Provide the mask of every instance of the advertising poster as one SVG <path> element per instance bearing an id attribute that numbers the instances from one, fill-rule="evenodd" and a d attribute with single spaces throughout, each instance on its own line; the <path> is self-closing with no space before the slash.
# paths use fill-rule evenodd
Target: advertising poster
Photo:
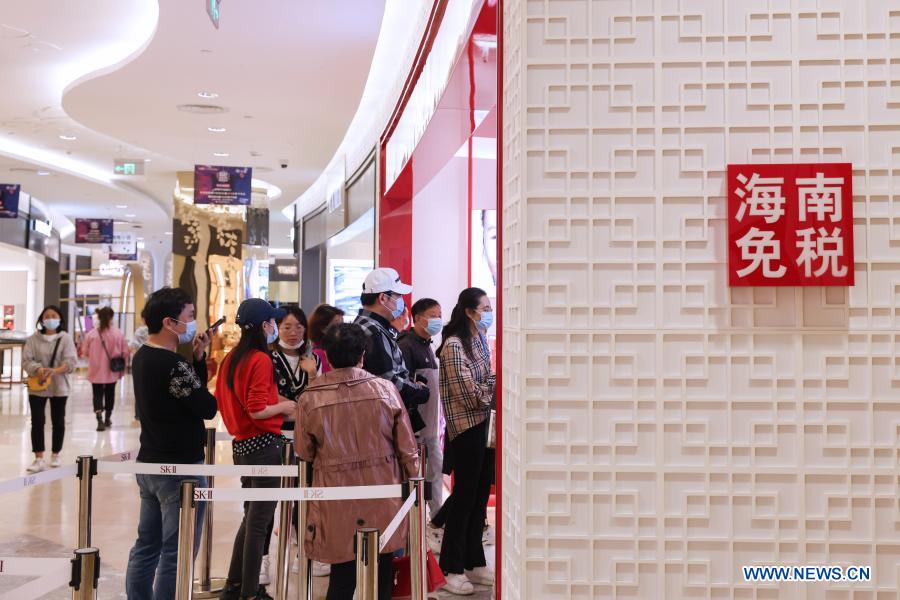
<path id="1" fill-rule="evenodd" d="M 252 246 L 269 246 L 269 210 L 266 208 L 253 208 L 247 207 L 247 228 L 246 244 Z"/>
<path id="2" fill-rule="evenodd" d="M 109 260 L 130 261 L 137 261 L 137 247 L 134 233 L 130 232 L 124 232 L 120 233 L 114 233 L 112 244 L 104 244 L 103 249 L 109 256 Z"/>
<path id="3" fill-rule="evenodd" d="M 361 307 L 360 298 L 365 278 L 374 267 L 373 261 L 369 260 L 337 259 L 328 259 L 328 289 L 327 302 L 343 310 L 345 314 L 345 321 L 352 322 L 357 315 Z"/>
<path id="4" fill-rule="evenodd" d="M 0 184 L 0 218 L 18 218 L 18 211 L 20 191 L 20 185 L 16 184 Z"/>
<path id="5" fill-rule="evenodd" d="M 76 219 L 75 243 L 102 244 L 112 244 L 114 240 L 113 227 L 113 219 Z"/>
<path id="6" fill-rule="evenodd" d="M 473 210 L 471 219 L 472 229 L 470 254 L 471 260 L 472 286 L 483 289 L 492 300 L 496 298 L 497 262 L 497 210 Z"/>
<path id="7" fill-rule="evenodd" d="M 249 206 L 251 199 L 252 167 L 234 167 L 203 165 L 195 165 L 194 174 L 194 204 L 233 205 Z"/>

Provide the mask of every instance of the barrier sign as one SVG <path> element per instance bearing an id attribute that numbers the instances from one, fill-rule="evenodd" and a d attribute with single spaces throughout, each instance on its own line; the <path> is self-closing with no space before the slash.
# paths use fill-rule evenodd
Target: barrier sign
<path id="1" fill-rule="evenodd" d="M 809 164 L 745 164 L 728 166 L 728 232 L 729 282 L 731 286 L 853 286 L 854 280 L 852 164 L 846 163 Z"/>

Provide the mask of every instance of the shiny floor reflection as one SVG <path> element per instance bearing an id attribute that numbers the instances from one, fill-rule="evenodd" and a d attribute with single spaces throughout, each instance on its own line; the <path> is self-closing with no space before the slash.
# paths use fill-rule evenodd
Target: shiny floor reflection
<path id="1" fill-rule="evenodd" d="M 77 515 L 75 478 L 0 495 L 0 508 L 3 514 L 3 526 L 0 532 L 0 556 L 60 557 L 71 558 L 74 546 Z M 101 579 L 98 596 L 101 600 L 124 598 L 124 575 L 129 551 L 135 539 L 139 506 L 138 492 L 133 475 L 103 475 L 94 478 L 93 535 L 92 544 L 101 550 Z M 139 429 L 133 421 L 133 396 L 130 377 L 126 377 L 117 387 L 112 429 L 102 432 L 95 431 L 96 423 L 92 410 L 90 384 L 77 375 L 73 380 L 73 390 L 67 404 L 66 437 L 61 455 L 63 464 L 72 464 L 78 455 L 102 456 L 137 449 L 139 445 Z M 17 386 L 10 390 L 0 390 L 0 481 L 24 474 L 32 460 L 27 394 L 24 387 Z M 234 536 L 241 517 L 240 503 L 220 502 L 214 504 L 214 550 L 212 558 L 212 576 L 225 576 Z M 28 578 L 5 576 L 0 578 L 0 595 L 28 582 Z M 219 442 L 217 446 L 217 464 L 232 464 L 230 442 Z M 315 598 L 324 598 L 328 578 L 315 578 Z M 238 487 L 240 483 L 237 477 L 216 477 L 216 486 Z M 61 588 L 43 597 L 50 599 L 71 598 L 68 588 Z M 476 586 L 476 594 L 470 598 L 485 599 L 492 597 L 489 588 Z M 277 539 L 273 537 L 271 552 L 274 563 Z M 451 594 L 440 592 L 435 597 L 452 598 Z M 49 421 L 46 432 L 47 445 L 50 440 Z M 209 425 L 223 428 L 216 420 Z M 493 552 L 489 552 L 489 560 L 493 565 Z"/>

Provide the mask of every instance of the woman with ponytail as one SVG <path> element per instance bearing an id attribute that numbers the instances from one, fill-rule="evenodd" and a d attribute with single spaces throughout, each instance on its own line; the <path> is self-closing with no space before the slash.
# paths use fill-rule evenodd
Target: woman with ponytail
<path id="1" fill-rule="evenodd" d="M 460 595 L 471 595 L 474 591 L 473 584 L 494 585 L 494 575 L 486 563 L 482 538 L 491 486 L 494 481 L 494 449 L 488 447 L 488 418 L 494 402 L 495 375 L 491 371 L 491 363 L 486 334 L 493 321 L 493 310 L 486 292 L 478 288 L 469 288 L 462 291 L 442 334 L 442 342 L 438 352 L 440 359 L 440 395 L 446 418 L 449 444 L 453 459 L 455 481 L 441 549 L 440 564 L 447 577 L 446 591 Z"/>
<path id="2" fill-rule="evenodd" d="M 80 356 L 88 358 L 88 381 L 92 384 L 93 406 L 97 421 L 97 431 L 103 431 L 112 426 L 111 417 L 114 405 L 116 383 L 124 374 L 124 364 L 129 354 L 129 349 L 123 333 L 112 323 L 115 313 L 111 307 L 100 307 L 95 312 L 96 326 L 86 334 L 80 350 Z M 122 366 L 121 370 L 113 370 L 113 366 Z M 119 358 L 118 364 L 113 362 L 113 358 Z"/>
<path id="3" fill-rule="evenodd" d="M 216 387 L 216 396 L 222 419 L 233 439 L 233 460 L 235 465 L 280 465 L 285 437 L 280 433 L 284 418 L 295 415 L 296 403 L 291 400 L 280 400 L 274 377 L 269 347 L 278 337 L 276 320 L 284 318 L 286 313 L 261 299 L 247 299 L 239 306 L 235 320 L 242 333 L 237 345 L 225 358 L 220 369 Z M 270 598 L 259 580 L 268 525 L 273 518 L 277 501 L 255 501 L 246 503 L 244 515 L 236 536 L 225 588 L 221 596 L 224 600 L 236 600 L 240 598 Z M 242 477 L 242 488 L 278 488 L 280 483 L 279 477 Z"/>

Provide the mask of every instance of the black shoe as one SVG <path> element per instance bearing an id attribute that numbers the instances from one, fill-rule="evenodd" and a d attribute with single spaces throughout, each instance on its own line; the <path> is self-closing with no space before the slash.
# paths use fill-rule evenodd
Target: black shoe
<path id="1" fill-rule="evenodd" d="M 102 420 L 98 420 L 97 425 L 96 431 L 101 432 L 105 430 L 107 428 Z"/>
<path id="2" fill-rule="evenodd" d="M 106 428 L 110 428 L 112 427 L 111 418 L 109 417 L 107 417 L 104 422 Z"/>
<path id="3" fill-rule="evenodd" d="M 274 598 L 270 595 L 268 593 L 265 586 L 260 586 L 255 596 L 249 597 L 258 600 L 274 600 Z"/>
<path id="4" fill-rule="evenodd" d="M 241 586 L 225 582 L 226 584 L 223 590 L 219 596 L 220 600 L 240 600 L 240 594 Z"/>

